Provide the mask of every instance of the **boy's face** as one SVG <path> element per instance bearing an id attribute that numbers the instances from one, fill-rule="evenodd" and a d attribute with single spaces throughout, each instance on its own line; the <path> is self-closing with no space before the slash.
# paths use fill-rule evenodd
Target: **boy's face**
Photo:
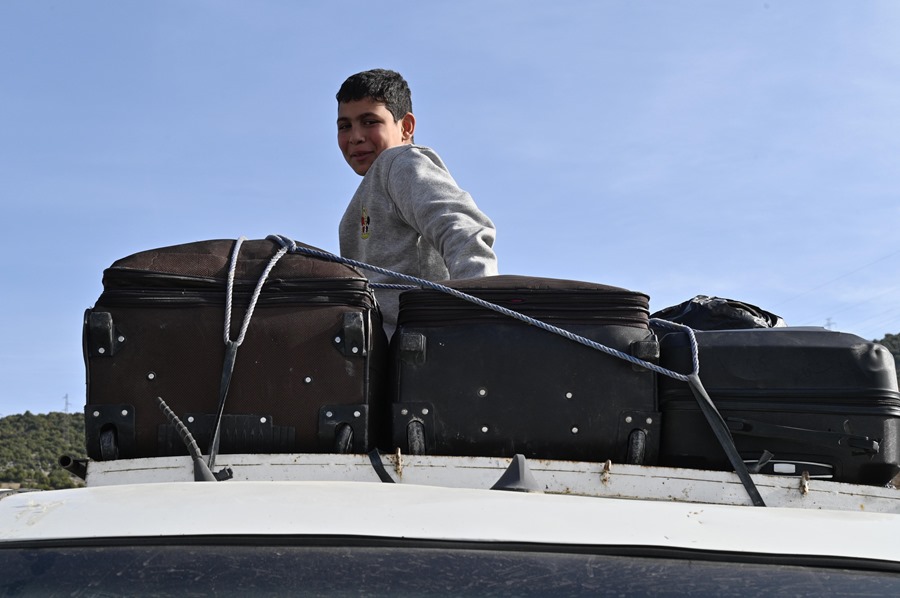
<path id="1" fill-rule="evenodd" d="M 338 145 L 346 161 L 355 172 L 361 176 L 365 175 L 371 165 L 381 152 L 391 147 L 411 143 L 416 120 L 410 112 L 397 122 L 384 104 L 368 98 L 355 101 L 338 103 Z"/>

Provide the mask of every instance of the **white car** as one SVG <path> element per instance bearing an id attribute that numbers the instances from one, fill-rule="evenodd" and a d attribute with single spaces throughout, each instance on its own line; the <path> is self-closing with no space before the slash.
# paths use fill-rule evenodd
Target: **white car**
<path id="1" fill-rule="evenodd" d="M 753 474 L 767 507 L 753 507 L 736 474 L 623 465 L 490 458 L 416 457 L 385 455 L 380 473 L 365 455 L 221 455 L 220 464 L 233 470 L 234 478 L 223 482 L 194 482 L 189 456 L 88 463 L 87 488 L 6 494 L 0 501 L 0 589 L 4 595 L 181 595 L 670 595 L 898 596 L 900 591 L 900 495 L 895 489 Z M 522 491 L 490 489 L 497 484 Z M 509 464 L 512 477 L 500 482 Z"/>

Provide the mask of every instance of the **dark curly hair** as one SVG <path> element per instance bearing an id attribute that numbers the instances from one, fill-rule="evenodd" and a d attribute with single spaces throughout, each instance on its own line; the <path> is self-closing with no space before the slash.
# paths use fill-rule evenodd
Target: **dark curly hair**
<path id="1" fill-rule="evenodd" d="M 397 122 L 406 114 L 412 112 L 411 92 L 407 83 L 401 75 L 395 71 L 383 69 L 373 69 L 355 74 L 347 78 L 336 94 L 336 98 L 339 103 L 345 103 L 370 98 L 378 102 L 383 102 Z"/>

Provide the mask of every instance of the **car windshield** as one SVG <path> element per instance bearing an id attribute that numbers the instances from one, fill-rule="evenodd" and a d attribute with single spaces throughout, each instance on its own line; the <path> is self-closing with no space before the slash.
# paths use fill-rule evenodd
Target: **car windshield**
<path id="1" fill-rule="evenodd" d="M 285 540 L 273 545 L 268 538 L 227 543 L 206 539 L 198 543 L 166 544 L 155 538 L 149 545 L 25 545 L 0 548 L 0 593 L 7 595 L 209 595 L 242 596 L 299 594 L 322 595 L 505 595 L 528 596 L 617 594 L 632 595 L 849 595 L 864 590 L 869 595 L 900 595 L 900 575 L 891 571 L 851 570 L 835 562 L 831 566 L 729 561 L 727 555 L 696 554 L 692 559 L 661 554 L 641 556 L 552 551 L 552 547 L 451 545 L 336 545 L 335 539 L 311 541 L 305 538 L 300 546 Z"/>

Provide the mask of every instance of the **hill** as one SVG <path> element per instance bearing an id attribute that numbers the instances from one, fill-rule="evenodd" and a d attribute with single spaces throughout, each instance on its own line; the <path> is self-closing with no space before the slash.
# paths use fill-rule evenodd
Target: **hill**
<path id="1" fill-rule="evenodd" d="M 61 468 L 57 462 L 60 455 L 66 454 L 79 459 L 86 457 L 84 446 L 84 418 L 82 413 L 65 413 L 33 414 L 27 411 L 23 414 L 8 416 L 0 419 L 0 485 L 45 489 L 65 488 L 83 485 L 82 481 Z"/>

